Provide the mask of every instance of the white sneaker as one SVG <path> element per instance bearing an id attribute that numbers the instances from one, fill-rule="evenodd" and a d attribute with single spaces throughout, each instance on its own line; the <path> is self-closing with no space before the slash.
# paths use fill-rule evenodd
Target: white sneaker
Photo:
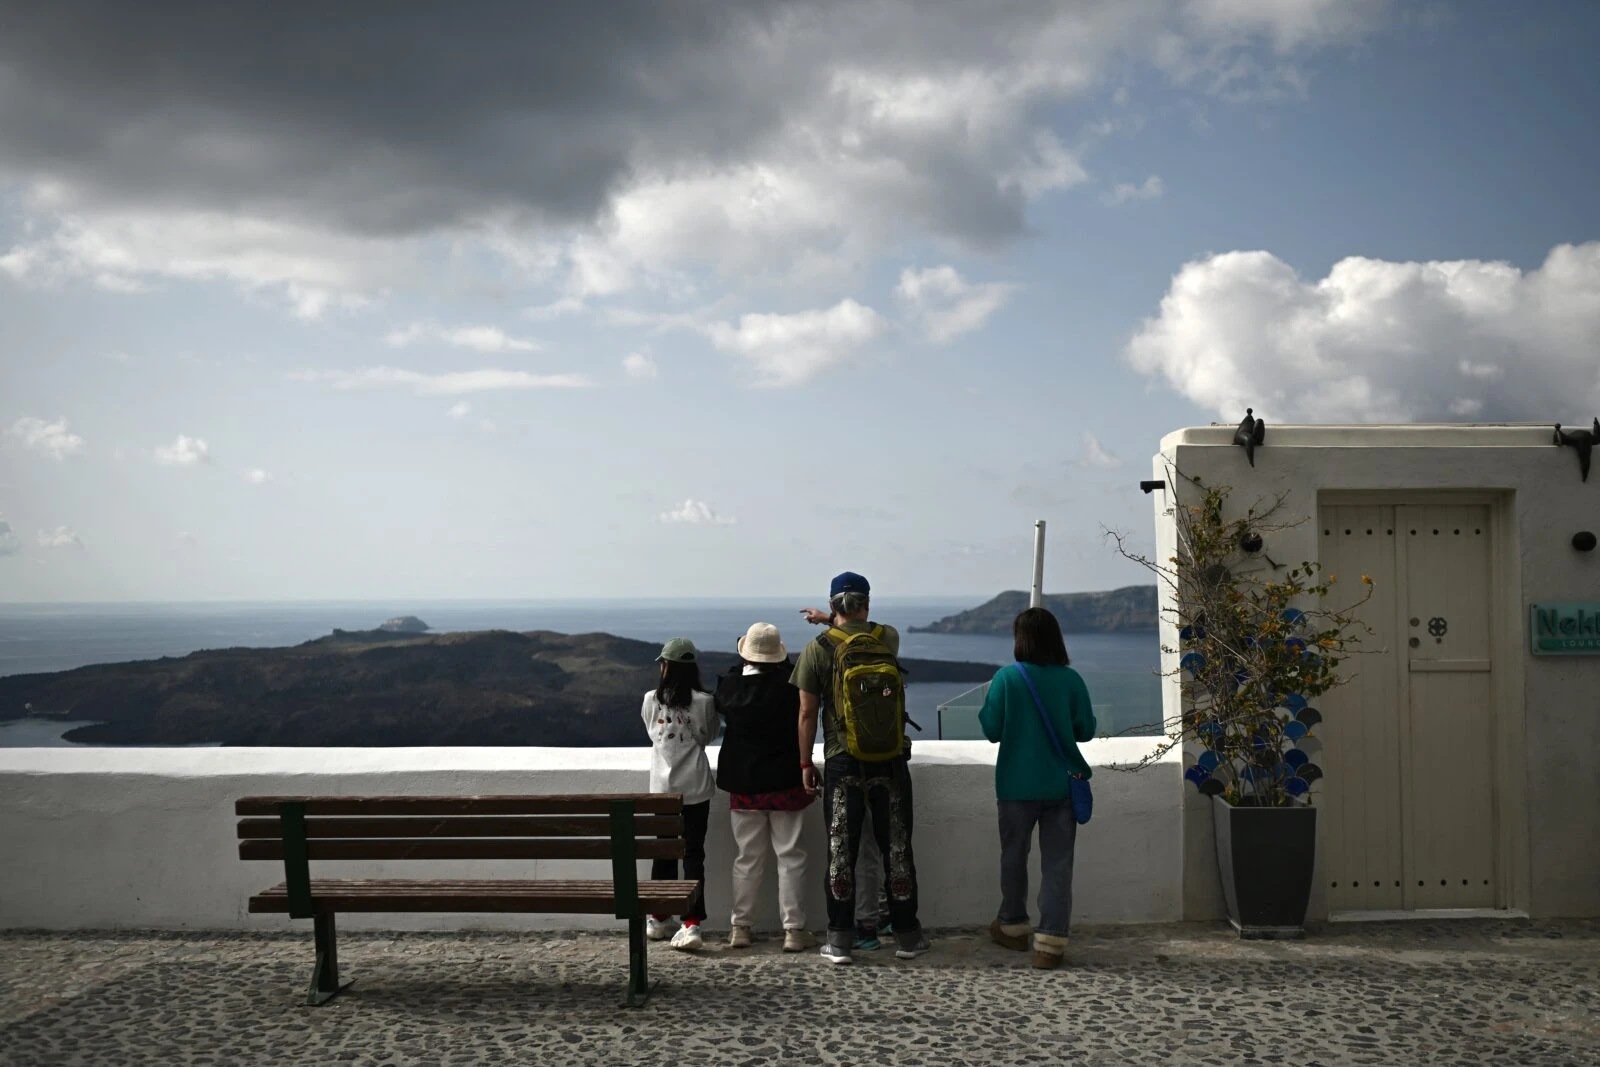
<path id="1" fill-rule="evenodd" d="M 681 926 L 670 942 L 671 947 L 683 951 L 692 951 L 699 950 L 703 944 L 703 938 L 698 924 L 690 925 Z"/>
<path id="2" fill-rule="evenodd" d="M 728 940 L 728 947 L 732 949 L 749 948 L 753 941 L 751 926 L 733 925 Z"/>
<path id="3" fill-rule="evenodd" d="M 784 939 L 783 952 L 800 952 L 815 947 L 816 941 L 811 933 L 803 929 L 786 929 Z"/>
<path id="4" fill-rule="evenodd" d="M 651 941 L 659 941 L 666 940 L 671 934 L 672 919 L 658 919 L 652 916 L 647 918 L 645 932 L 647 939 Z"/>

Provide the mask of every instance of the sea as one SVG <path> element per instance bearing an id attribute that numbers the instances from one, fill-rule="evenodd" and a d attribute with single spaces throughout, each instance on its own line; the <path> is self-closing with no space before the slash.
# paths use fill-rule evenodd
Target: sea
<path id="1" fill-rule="evenodd" d="M 497 629 L 575 633 L 603 632 L 653 642 L 686 636 L 703 648 L 730 651 L 752 621 L 778 624 L 791 651 L 819 632 L 799 617 L 807 602 L 770 597 L 741 599 L 483 600 L 68 604 L 0 604 L 0 676 L 65 670 L 88 665 L 181 656 L 203 649 L 289 646 L 329 634 L 333 629 L 368 630 L 395 616 L 416 615 L 437 632 Z M 1102 734 L 1154 734 L 1159 716 L 1158 642 L 1155 633 L 1139 634 L 1067 634 L 1069 656 L 1090 687 Z M 903 657 L 1002 664 L 1012 661 L 1010 636 L 912 633 L 911 629 L 976 606 L 972 600 L 875 598 L 873 618 L 901 630 Z M 915 683 L 908 688 L 908 714 L 924 729 L 912 738 L 964 739 L 979 736 L 971 683 Z M 84 723 L 24 717 L 0 723 L 0 747 L 49 747 L 71 745 L 61 735 Z"/>

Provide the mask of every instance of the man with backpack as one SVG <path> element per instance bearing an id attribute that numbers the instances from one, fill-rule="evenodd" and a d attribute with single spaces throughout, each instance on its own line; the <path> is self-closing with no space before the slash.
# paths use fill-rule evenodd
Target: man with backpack
<path id="1" fill-rule="evenodd" d="M 800 692 L 799 736 L 802 779 L 808 792 L 822 791 L 829 847 L 826 881 L 829 931 L 821 955 L 835 964 L 850 964 L 855 932 L 855 869 L 863 832 L 872 832 L 884 860 L 897 958 L 914 959 L 930 948 L 917 919 L 917 883 L 912 846 L 912 786 L 908 767 L 904 680 L 898 660 L 899 634 L 891 627 L 870 622 L 870 584 L 860 575 L 847 571 L 832 579 L 829 602 L 834 624 L 801 652 L 791 682 Z M 820 712 L 824 739 L 824 766 L 820 777 L 811 757 Z"/>

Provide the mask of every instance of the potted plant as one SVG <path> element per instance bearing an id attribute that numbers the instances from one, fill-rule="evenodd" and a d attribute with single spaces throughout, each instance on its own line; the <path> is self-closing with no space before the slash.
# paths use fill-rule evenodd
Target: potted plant
<path id="1" fill-rule="evenodd" d="M 1307 521 L 1284 516 L 1287 493 L 1229 519 L 1229 490 L 1169 471 L 1168 485 L 1184 487 L 1173 507 L 1177 533 L 1177 555 L 1160 562 L 1130 551 L 1118 536 L 1118 552 L 1155 572 L 1171 594 L 1163 611 L 1178 633 L 1179 645 L 1162 650 L 1179 656 L 1176 670 L 1183 697 L 1180 715 L 1161 726 L 1168 741 L 1140 765 L 1147 765 L 1181 744 L 1187 756 L 1184 778 L 1212 800 L 1219 871 L 1230 920 L 1244 937 L 1302 936 L 1315 859 L 1316 816 L 1311 787 L 1321 778 L 1316 731 L 1323 719 L 1312 701 L 1344 681 L 1340 669 L 1368 630 L 1353 614 L 1372 595 L 1371 578 L 1361 575 L 1359 597 L 1336 608 L 1338 579 L 1312 560 L 1289 566 L 1271 559 L 1272 535 Z"/>

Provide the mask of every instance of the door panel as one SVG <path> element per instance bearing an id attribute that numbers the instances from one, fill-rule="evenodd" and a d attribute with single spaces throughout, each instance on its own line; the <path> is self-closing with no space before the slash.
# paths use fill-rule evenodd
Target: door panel
<path id="1" fill-rule="evenodd" d="M 1406 874 L 1409 906 L 1416 908 L 1492 907 L 1496 905 L 1494 787 L 1496 775 L 1492 736 L 1493 667 L 1489 629 L 1491 537 L 1488 507 L 1398 507 L 1396 518 L 1405 532 L 1406 613 L 1410 768 L 1405 777 L 1411 841 Z"/>
<path id="2" fill-rule="evenodd" d="M 1360 597 L 1362 575 L 1373 577 L 1373 596 L 1357 615 L 1374 633 L 1360 635 L 1359 653 L 1340 664 L 1349 682 L 1317 699 L 1325 721 L 1313 731 L 1322 738 L 1323 753 L 1317 758 L 1327 775 L 1317 787 L 1324 866 L 1330 911 L 1402 909 L 1403 905 L 1401 733 L 1395 629 L 1401 602 L 1396 580 L 1394 508 L 1388 507 L 1329 507 L 1321 509 L 1319 557 L 1324 573 L 1338 578 L 1330 601 L 1340 606 Z"/>

